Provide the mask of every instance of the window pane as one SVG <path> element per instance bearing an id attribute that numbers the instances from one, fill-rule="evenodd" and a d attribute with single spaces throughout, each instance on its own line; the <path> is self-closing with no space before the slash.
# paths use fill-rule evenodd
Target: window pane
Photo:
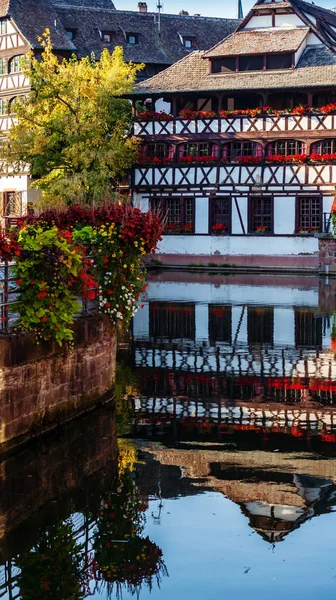
<path id="1" fill-rule="evenodd" d="M 248 343 L 251 344 L 260 343 L 273 344 L 274 315 L 274 309 L 267 307 L 253 307 L 249 306 L 247 310 L 248 338 Z"/>
<path id="2" fill-rule="evenodd" d="M 1 26 L 0 24 L 1 30 L 1 34 L 3 35 L 7 34 L 7 21 L 6 19 L 2 19 L 0 22 Z"/>
<path id="3" fill-rule="evenodd" d="M 181 208 L 180 199 L 168 199 L 167 202 L 167 225 L 171 225 L 175 223 L 181 225 Z"/>
<path id="4" fill-rule="evenodd" d="M 241 71 L 254 70 L 262 70 L 264 65 L 264 59 L 263 55 L 259 56 L 243 56 L 239 57 L 239 70 Z"/>
<path id="5" fill-rule="evenodd" d="M 295 345 L 313 348 L 322 347 L 322 316 L 312 312 L 302 309 L 295 308 Z"/>
<path id="6" fill-rule="evenodd" d="M 195 340 L 195 305 L 192 303 L 181 303 L 159 302 L 149 303 L 149 331 L 152 338 L 184 339 Z"/>
<path id="7" fill-rule="evenodd" d="M 292 55 L 290 54 L 273 54 L 271 55 L 267 55 L 266 59 L 267 69 L 276 69 L 291 68 L 292 66 Z"/>
<path id="8" fill-rule="evenodd" d="M 229 344 L 231 343 L 232 331 L 232 321 L 231 317 L 232 313 L 232 306 L 214 305 L 209 305 L 209 330 L 210 344 L 214 345 L 218 342 L 225 342 Z"/>
<path id="9" fill-rule="evenodd" d="M 260 227 L 264 233 L 273 233 L 273 201 L 271 197 L 252 197 L 250 200 L 250 221 L 251 233 L 256 232 Z"/>
<path id="10" fill-rule="evenodd" d="M 321 201 L 320 197 L 316 196 L 306 196 L 298 198 L 298 226 L 299 230 L 317 232 L 319 232 L 321 228 Z"/>
<path id="11" fill-rule="evenodd" d="M 236 61 L 235 57 L 227 57 L 229 58 L 224 58 L 216 59 L 212 60 L 212 71 L 213 73 L 224 72 L 236 71 Z"/>

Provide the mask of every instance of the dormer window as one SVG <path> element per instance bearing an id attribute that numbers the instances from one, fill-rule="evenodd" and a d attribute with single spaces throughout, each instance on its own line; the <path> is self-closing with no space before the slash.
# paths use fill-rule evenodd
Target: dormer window
<path id="1" fill-rule="evenodd" d="M 66 32 L 66 36 L 71 40 L 74 40 L 76 37 L 76 29 L 66 29 L 65 32 Z"/>
<path id="2" fill-rule="evenodd" d="M 139 38 L 138 34 L 134 33 L 128 33 L 127 36 L 127 43 L 133 45 L 135 45 L 139 43 Z"/>
<path id="3" fill-rule="evenodd" d="M 192 49 L 194 45 L 193 40 L 191 37 L 183 37 L 183 44 L 186 49 Z"/>
<path id="4" fill-rule="evenodd" d="M 112 35 L 111 32 L 105 31 L 103 31 L 102 34 L 102 39 L 104 43 L 111 43 L 112 39 Z"/>
<path id="5" fill-rule="evenodd" d="M 212 64 L 212 73 L 218 73 L 267 70 L 286 69 L 295 67 L 294 56 L 292 53 L 284 53 L 282 54 L 259 54 L 224 57 L 213 58 L 211 62 Z"/>

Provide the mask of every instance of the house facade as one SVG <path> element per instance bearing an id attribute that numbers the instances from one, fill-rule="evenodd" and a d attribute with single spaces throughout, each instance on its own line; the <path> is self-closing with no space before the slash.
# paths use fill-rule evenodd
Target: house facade
<path id="1" fill-rule="evenodd" d="M 275 1 L 259 0 L 233 34 L 207 51 L 195 51 L 166 70 L 136 86 L 132 102 L 151 99 L 153 108 L 165 106 L 165 113 L 139 109 L 133 129 L 142 141 L 139 159 L 132 176 L 133 201 L 145 209 L 160 209 L 167 217 L 166 231 L 159 246 L 159 260 L 173 264 L 198 264 L 210 262 L 221 264 L 317 268 L 318 234 L 331 228 L 330 213 L 336 186 L 336 110 L 335 97 L 336 57 L 336 13 L 301 0 Z"/>
<path id="2" fill-rule="evenodd" d="M 127 11 L 117 10 L 111 0 L 0 0 L 0 129 L 2 134 L 6 134 L 15 118 L 15 102 L 17 97 L 28 94 L 30 89 L 29 82 L 22 74 L 20 58 L 32 49 L 37 55 L 41 50 L 38 39 L 47 27 L 50 31 L 53 46 L 59 57 L 70 57 L 73 53 L 82 58 L 93 53 L 98 57 L 105 47 L 111 51 L 118 45 L 123 47 L 126 60 L 146 64 L 141 74 L 142 79 L 159 72 L 176 61 L 188 55 L 196 48 L 208 48 L 235 30 L 239 20 L 208 18 L 197 15 L 191 16 L 183 11 L 178 15 L 157 14 L 148 12 L 146 2 L 138 2 L 138 11 Z M 29 186 L 32 182 L 28 170 L 13 176 L 9 172 L 0 177 L 0 224 L 4 229 L 16 217 L 25 212 L 28 204 L 34 202 L 37 193 Z"/>

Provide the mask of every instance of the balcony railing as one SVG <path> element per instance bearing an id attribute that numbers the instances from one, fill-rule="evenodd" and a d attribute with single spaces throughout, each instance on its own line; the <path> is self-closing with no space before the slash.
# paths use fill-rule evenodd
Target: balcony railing
<path id="1" fill-rule="evenodd" d="M 175 117 L 168 121 L 163 119 L 159 119 L 140 121 L 134 121 L 134 134 L 137 136 L 159 136 L 191 134 L 220 134 L 253 133 L 270 132 L 275 134 L 284 133 L 298 133 L 306 131 L 319 131 L 330 134 L 330 130 L 336 130 L 336 114 L 326 114 L 319 112 L 300 115 L 294 114 L 270 115 L 269 114 L 254 116 L 236 115 L 224 118 L 219 116 L 207 118 L 186 119 L 179 117 Z"/>

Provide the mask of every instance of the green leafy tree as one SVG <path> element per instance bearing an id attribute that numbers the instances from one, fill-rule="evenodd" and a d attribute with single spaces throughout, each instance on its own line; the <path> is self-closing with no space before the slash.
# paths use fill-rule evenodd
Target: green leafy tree
<path id="1" fill-rule="evenodd" d="M 78 59 L 74 56 L 68 60 L 60 60 L 53 51 L 48 29 L 40 40 L 43 50 L 39 59 L 30 53 L 22 65 L 23 71 L 30 78 L 31 90 L 29 96 L 15 103 L 17 124 L 13 126 L 3 144 L 3 157 L 8 168 L 15 172 L 21 172 L 24 166 L 29 164 L 35 187 L 42 191 L 44 205 L 70 204 L 76 200 L 85 203 L 101 201 L 112 195 L 115 187 L 131 165 L 136 155 L 138 142 L 130 135 L 131 111 L 130 102 L 120 97 L 131 91 L 140 66 L 124 62 L 122 48 L 117 46 L 111 55 L 105 48 L 98 61 L 94 56 Z"/>

